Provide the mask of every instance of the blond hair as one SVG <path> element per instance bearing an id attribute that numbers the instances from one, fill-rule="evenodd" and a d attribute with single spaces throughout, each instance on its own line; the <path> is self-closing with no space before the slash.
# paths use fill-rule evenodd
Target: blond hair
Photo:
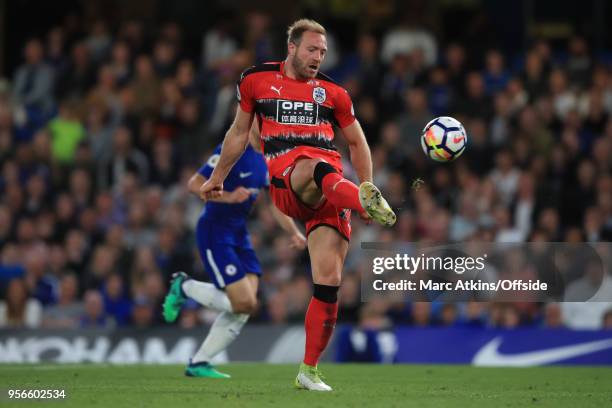
<path id="1" fill-rule="evenodd" d="M 319 23 L 311 19 L 299 19 L 289 26 L 287 33 L 287 44 L 292 43 L 296 45 L 300 44 L 302 38 L 302 34 L 307 31 L 318 33 L 326 36 L 326 31 L 324 27 Z"/>

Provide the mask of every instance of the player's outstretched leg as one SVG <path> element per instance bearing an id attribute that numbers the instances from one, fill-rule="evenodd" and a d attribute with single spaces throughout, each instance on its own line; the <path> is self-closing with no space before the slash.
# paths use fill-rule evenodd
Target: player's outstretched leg
<path id="1" fill-rule="evenodd" d="M 170 323 L 176 320 L 185 301 L 190 298 L 195 300 L 202 305 L 221 312 L 227 311 L 232 312 L 232 306 L 230 301 L 225 293 L 209 283 L 196 281 L 190 277 L 186 273 L 181 271 L 172 275 L 172 279 L 169 290 L 165 298 L 163 305 L 163 315 L 166 322 Z"/>
<path id="2" fill-rule="evenodd" d="M 326 162 L 320 161 L 314 166 L 313 178 L 316 184 L 325 196 L 335 207 L 352 209 L 361 212 L 365 211 L 373 220 L 385 226 L 392 226 L 396 220 L 396 216 L 376 186 L 370 182 L 364 182 L 358 187 L 349 180 L 341 176 L 333 166 Z"/>

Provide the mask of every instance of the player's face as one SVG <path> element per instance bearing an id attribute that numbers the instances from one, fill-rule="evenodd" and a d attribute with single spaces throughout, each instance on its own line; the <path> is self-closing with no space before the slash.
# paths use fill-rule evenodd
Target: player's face
<path id="1" fill-rule="evenodd" d="M 302 34 L 300 45 L 291 47 L 289 51 L 292 56 L 292 65 L 294 70 L 298 76 L 304 79 L 312 78 L 316 77 L 325 56 L 327 49 L 326 36 L 315 32 L 307 31 Z"/>

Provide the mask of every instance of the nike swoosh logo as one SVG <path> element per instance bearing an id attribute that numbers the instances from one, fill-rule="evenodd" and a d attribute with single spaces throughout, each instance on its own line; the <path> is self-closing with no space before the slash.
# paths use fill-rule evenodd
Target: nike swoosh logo
<path id="1" fill-rule="evenodd" d="M 240 172 L 239 175 L 240 178 L 245 178 L 250 176 L 251 174 L 252 176 L 252 172 L 245 172 L 247 173 Z"/>
<path id="2" fill-rule="evenodd" d="M 558 347 L 535 351 L 515 354 L 501 354 L 498 349 L 503 340 L 501 337 L 496 337 L 485 345 L 477 352 L 472 361 L 472 364 L 478 366 L 502 366 L 525 367 L 549 364 L 607 349 L 612 347 L 612 338 L 584 343 Z"/>
<path id="3" fill-rule="evenodd" d="M 460 136 L 462 137 L 457 137 L 453 138 L 453 143 L 455 143 L 455 144 L 460 142 L 464 140 L 464 136 Z"/>

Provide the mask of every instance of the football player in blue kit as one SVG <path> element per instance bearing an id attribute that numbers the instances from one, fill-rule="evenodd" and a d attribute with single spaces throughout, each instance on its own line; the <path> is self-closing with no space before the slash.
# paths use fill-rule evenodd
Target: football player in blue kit
<path id="1" fill-rule="evenodd" d="M 219 372 L 210 362 L 215 355 L 226 349 L 239 333 L 251 314 L 255 312 L 257 304 L 256 297 L 261 268 L 251 244 L 247 227 L 247 218 L 260 191 L 269 187 L 267 168 L 264 157 L 259 151 L 259 137 L 255 124 L 250 137 L 251 142 L 225 181 L 225 192 L 221 197 L 207 201 L 196 226 L 196 240 L 202 261 L 213 283 L 202 282 L 191 278 L 184 272 L 175 272 L 163 305 L 163 315 L 167 322 L 176 321 L 184 302 L 190 298 L 205 306 L 220 312 L 203 343 L 191 360 L 185 371 L 186 376 L 214 378 L 229 378 L 228 374 Z M 274 205 L 270 204 L 270 210 L 281 227 L 291 235 L 291 247 L 302 249 L 306 247 L 306 239 L 292 219 L 279 211 Z M 189 180 L 188 187 L 191 192 L 199 196 L 201 187 L 210 176 L 219 158 L 222 146 L 218 146 L 211 157 Z"/>

